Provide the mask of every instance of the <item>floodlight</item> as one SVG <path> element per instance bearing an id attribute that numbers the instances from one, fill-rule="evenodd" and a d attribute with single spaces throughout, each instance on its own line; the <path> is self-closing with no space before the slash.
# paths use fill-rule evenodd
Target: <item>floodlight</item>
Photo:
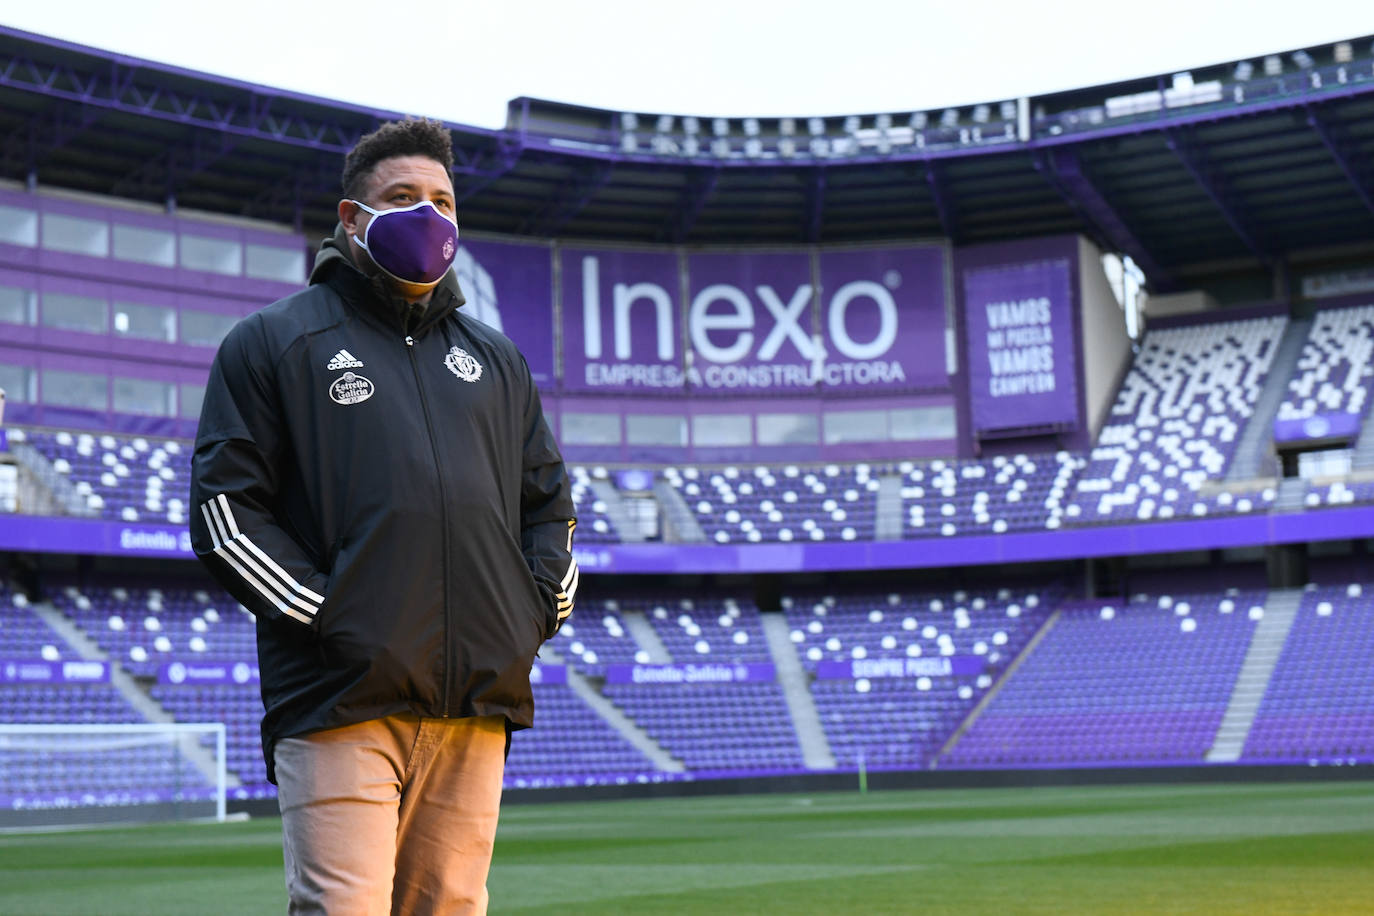
<path id="1" fill-rule="evenodd" d="M 729 123 L 727 119 L 723 118 L 715 118 L 712 122 L 713 133 L 717 137 L 726 137 L 729 133 Z"/>
<path id="2" fill-rule="evenodd" d="M 697 117 L 693 116 L 687 116 L 683 118 L 683 129 L 686 134 L 693 135 L 699 133 L 699 121 Z"/>
<path id="3" fill-rule="evenodd" d="M 808 131 L 814 137 L 822 137 L 826 133 L 826 129 L 824 119 L 817 117 L 808 118 Z"/>
<path id="4" fill-rule="evenodd" d="M 1238 63 L 1233 74 L 1234 80 L 1243 82 L 1247 81 L 1252 77 L 1254 69 L 1253 64 L 1247 60 Z"/>
<path id="5" fill-rule="evenodd" d="M 884 113 L 876 115 L 875 123 L 877 128 L 882 131 L 890 130 L 892 126 L 892 115 Z"/>
<path id="6" fill-rule="evenodd" d="M 750 117 L 743 120 L 743 127 L 745 135 L 749 137 L 757 137 L 760 132 L 759 119 Z"/>
<path id="7" fill-rule="evenodd" d="M 948 128 L 956 127 L 959 122 L 959 113 L 957 109 L 950 108 L 945 110 L 941 116 L 941 125 Z"/>
<path id="8" fill-rule="evenodd" d="M 928 116 L 926 112 L 915 112 L 910 115 L 909 124 L 915 130 L 923 130 L 928 125 Z"/>
<path id="9" fill-rule="evenodd" d="M 1016 119 L 1016 102 L 1009 100 L 1000 103 L 999 108 L 999 115 L 1002 120 L 1010 121 Z"/>
<path id="10" fill-rule="evenodd" d="M 659 133 L 668 133 L 672 131 L 673 127 L 674 117 L 671 115 L 658 115 L 656 128 Z"/>
<path id="11" fill-rule="evenodd" d="M 1269 55 L 1264 58 L 1264 72 L 1266 76 L 1274 76 L 1281 75 L 1283 70 L 1282 59 L 1277 55 Z"/>
<path id="12" fill-rule="evenodd" d="M 1350 41 L 1342 41 L 1337 43 L 1333 47 L 1333 57 L 1335 62 L 1340 63 L 1349 63 L 1353 58 L 1353 49 Z"/>
<path id="13" fill-rule="evenodd" d="M 789 137 L 795 135 L 796 126 L 796 122 L 794 118 L 790 117 L 784 117 L 779 120 L 779 134 L 785 137 Z"/>
<path id="14" fill-rule="evenodd" d="M 625 112 L 620 114 L 620 126 L 623 131 L 633 131 L 638 129 L 638 119 L 635 113 Z"/>
<path id="15" fill-rule="evenodd" d="M 986 104 L 979 104 L 973 109 L 972 118 L 976 123 L 983 124 L 987 123 L 990 119 L 991 113 L 990 107 Z"/>
<path id="16" fill-rule="evenodd" d="M 843 128 L 846 133 L 854 133 L 860 129 L 860 118 L 855 115 L 849 115 L 844 120 L 844 124 Z"/>

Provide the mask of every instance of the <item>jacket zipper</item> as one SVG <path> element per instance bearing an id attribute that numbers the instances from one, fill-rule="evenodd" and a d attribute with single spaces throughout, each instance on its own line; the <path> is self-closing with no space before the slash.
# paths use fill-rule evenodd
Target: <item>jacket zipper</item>
<path id="1" fill-rule="evenodd" d="M 451 642 L 450 636 L 451 622 L 449 573 L 450 554 L 448 509 L 441 461 L 430 410 L 414 349 L 415 342 L 413 336 L 407 335 L 404 339 L 419 393 L 420 400 L 433 455 L 440 498 L 442 566 L 444 620 L 443 649 L 443 691 L 441 716 L 447 719 L 450 715 L 451 682 L 453 665 L 450 658 Z"/>

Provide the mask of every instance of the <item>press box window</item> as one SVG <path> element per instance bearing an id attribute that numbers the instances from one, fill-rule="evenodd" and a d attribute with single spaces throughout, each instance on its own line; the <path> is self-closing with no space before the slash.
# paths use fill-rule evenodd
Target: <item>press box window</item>
<path id="1" fill-rule="evenodd" d="M 694 445 L 700 447 L 723 447 L 746 446 L 752 444 L 752 418 L 748 415 L 711 414 L 693 416 L 692 421 L 692 437 Z"/>
<path id="2" fill-rule="evenodd" d="M 183 268 L 225 275 L 239 276 L 242 272 L 243 250 L 241 244 L 232 240 L 186 235 L 180 235 L 180 263 Z"/>
<path id="3" fill-rule="evenodd" d="M 175 312 L 172 308 L 131 303 L 115 302 L 112 307 L 113 317 L 113 333 L 118 336 L 149 340 L 172 342 L 176 339 L 176 323 Z"/>
<path id="4" fill-rule="evenodd" d="M 176 267 L 176 237 L 173 232 L 166 230 L 159 230 L 115 224 L 112 233 L 114 258 L 121 260 L 166 267 Z"/>
<path id="5" fill-rule="evenodd" d="M 0 389 L 4 389 L 7 402 L 28 404 L 34 402 L 36 398 L 36 371 L 30 367 L 13 365 L 0 364 Z"/>
<path id="6" fill-rule="evenodd" d="M 686 417 L 681 415 L 646 415 L 628 414 L 626 418 L 626 437 L 628 444 L 648 446 L 685 446 L 687 442 L 687 428 Z"/>
<path id="7" fill-rule="evenodd" d="M 37 310 L 37 294 L 32 290 L 16 287 L 0 286 L 0 323 L 31 326 L 36 324 Z"/>
<path id="8" fill-rule="evenodd" d="M 42 247 L 49 250 L 98 257 L 109 257 L 109 226 L 103 221 L 52 214 L 44 214 L 42 218 Z"/>
<path id="9" fill-rule="evenodd" d="M 35 248 L 38 242 L 38 214 L 34 210 L 9 206 L 0 206 L 0 243 Z"/>
<path id="10" fill-rule="evenodd" d="M 813 414 L 760 414 L 756 417 L 758 445 L 811 445 L 818 444 L 820 439 L 819 418 Z"/>
<path id="11" fill-rule="evenodd" d="M 302 283 L 306 280 L 304 252 L 300 249 L 248 244 L 246 248 L 246 274 L 250 277 L 288 283 Z"/>
<path id="12" fill-rule="evenodd" d="M 179 416 L 183 419 L 197 419 L 200 414 L 205 392 L 205 386 L 183 382 L 179 387 Z"/>
<path id="13" fill-rule="evenodd" d="M 890 434 L 892 439 L 898 441 L 951 440 L 957 437 L 957 428 L 955 409 L 951 406 L 934 406 L 928 407 L 894 409 L 890 411 Z"/>
<path id="14" fill-rule="evenodd" d="M 42 398 L 43 404 L 105 411 L 108 406 L 107 399 L 108 381 L 105 375 L 47 369 L 41 373 Z"/>
<path id="15" fill-rule="evenodd" d="M 182 310 L 180 314 L 180 323 L 181 341 L 186 344 L 201 346 L 218 346 L 228 332 L 237 323 L 238 318 L 229 315 L 191 310 Z"/>
<path id="16" fill-rule="evenodd" d="M 573 445 L 619 445 L 621 441 L 620 414 L 564 412 L 562 416 L 562 442 Z"/>
<path id="17" fill-rule="evenodd" d="M 42 297 L 42 323 L 44 327 L 72 331 L 100 334 L 108 332 L 107 314 L 108 310 L 105 299 L 73 294 L 45 292 Z"/>
<path id="18" fill-rule="evenodd" d="M 173 408 L 174 388 L 171 384 L 145 379 L 115 378 L 113 382 L 113 408 L 115 412 L 163 417 L 172 416 L 174 412 Z"/>
<path id="19" fill-rule="evenodd" d="M 827 445 L 848 443 L 885 441 L 888 437 L 887 432 L 887 410 L 882 410 L 827 411 L 824 415 L 824 441 Z"/>

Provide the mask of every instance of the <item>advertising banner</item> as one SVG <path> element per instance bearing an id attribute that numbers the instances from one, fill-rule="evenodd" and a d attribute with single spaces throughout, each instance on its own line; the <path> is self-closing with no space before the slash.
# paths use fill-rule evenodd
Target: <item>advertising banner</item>
<path id="1" fill-rule="evenodd" d="M 906 246 L 898 247 L 819 253 L 821 300 L 818 304 L 820 332 L 825 347 L 823 377 L 826 389 L 873 393 L 906 389 L 945 388 L 949 383 L 946 361 L 946 283 L 944 250 L 937 246 Z"/>
<path id="2" fill-rule="evenodd" d="M 684 385 L 679 270 L 676 251 L 641 252 L 601 249 L 561 248 L 559 252 L 563 355 L 563 389 L 572 391 L 616 393 L 680 393 Z"/>
<path id="3" fill-rule="evenodd" d="M 688 256 L 688 304 L 686 320 L 690 350 L 688 378 L 694 393 L 728 395 L 802 391 L 815 388 L 820 357 L 814 335 L 814 292 L 808 253 L 764 253 L 696 253 Z"/>
<path id="4" fill-rule="evenodd" d="M 543 246 L 512 244 L 462 238 L 454 262 L 454 268 L 467 302 L 462 312 L 486 323 L 510 338 L 524 355 L 536 383 L 542 387 L 552 384 L 555 375 L 552 267 L 549 249 Z"/>
<path id="5" fill-rule="evenodd" d="M 175 685 L 182 684 L 257 684 L 261 680 L 257 662 L 239 661 L 205 661 L 183 662 L 178 661 L 164 664 L 158 669 L 158 683 Z"/>
<path id="6" fill-rule="evenodd" d="M 776 680 L 775 666 L 771 663 L 707 663 L 703 664 L 611 665 L 606 666 L 606 682 L 613 684 L 673 684 L 768 682 Z"/>
<path id="7" fill-rule="evenodd" d="M 984 672 L 984 657 L 975 656 L 936 656 L 912 658 L 879 658 L 844 660 L 826 660 L 817 663 L 816 674 L 818 679 L 901 678 L 964 676 L 974 676 Z"/>
<path id="8" fill-rule="evenodd" d="M 110 679 L 108 663 L 101 661 L 74 660 L 70 661 L 54 661 L 19 659 L 0 660 L 0 683 L 108 683 Z"/>
<path id="9" fill-rule="evenodd" d="M 561 685 L 568 683 L 567 669 L 565 665 L 536 663 L 532 668 L 530 674 L 530 684 Z"/>
<path id="10" fill-rule="evenodd" d="M 1274 424 L 1274 440 L 1279 443 L 1298 443 L 1312 441 L 1335 440 L 1354 440 L 1358 438 L 1362 427 L 1361 418 L 1357 413 L 1321 413 L 1310 417 L 1294 419 L 1275 419 Z"/>
<path id="11" fill-rule="evenodd" d="M 1078 415 L 1072 316 L 1071 268 L 1067 258 L 969 269 L 963 273 L 972 423 L 975 431 L 980 431 L 1074 424 Z"/>

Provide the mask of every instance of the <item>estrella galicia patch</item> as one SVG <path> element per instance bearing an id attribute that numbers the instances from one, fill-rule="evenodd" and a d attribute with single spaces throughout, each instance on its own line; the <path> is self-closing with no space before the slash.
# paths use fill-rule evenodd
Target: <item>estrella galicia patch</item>
<path id="1" fill-rule="evenodd" d="M 453 346 L 445 357 L 445 365 L 459 378 L 465 381 L 475 383 L 481 378 L 483 371 L 482 365 L 464 349 Z"/>
<path id="2" fill-rule="evenodd" d="M 375 392 L 375 387 L 369 379 L 353 372 L 347 372 L 332 382 L 329 388 L 329 394 L 332 400 L 341 405 L 351 405 L 363 402 L 372 397 Z"/>

